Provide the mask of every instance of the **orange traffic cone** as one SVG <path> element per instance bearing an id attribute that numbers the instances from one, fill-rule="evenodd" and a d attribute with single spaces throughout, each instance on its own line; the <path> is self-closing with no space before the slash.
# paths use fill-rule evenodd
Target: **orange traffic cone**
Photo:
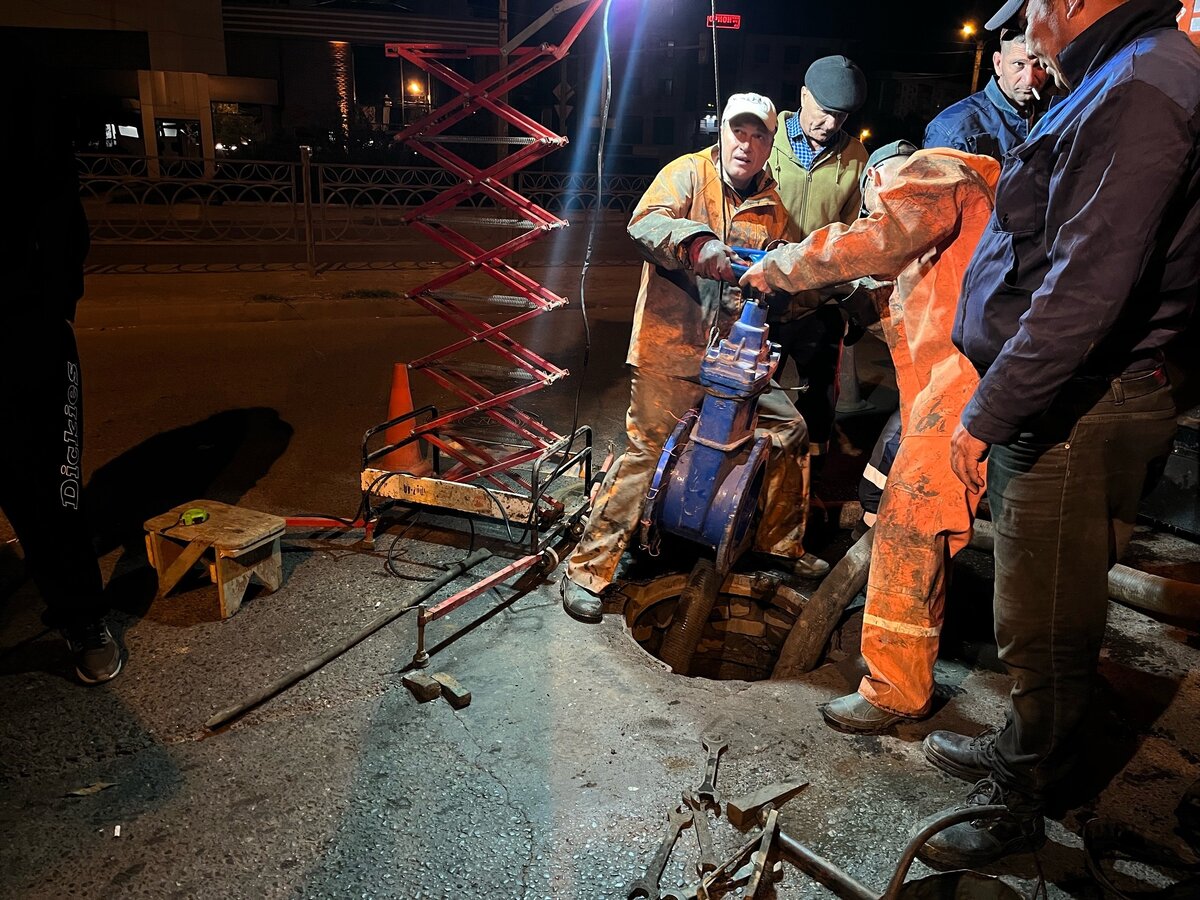
<path id="1" fill-rule="evenodd" d="M 393 376 L 388 409 L 388 421 L 412 412 L 413 408 L 407 364 L 395 363 L 393 370 Z M 389 471 L 399 471 L 421 473 L 425 468 L 418 440 L 414 441 L 389 453 L 379 461 L 382 468 Z M 396 443 L 412 435 L 414 429 L 415 419 L 409 419 L 404 422 L 395 425 L 385 431 L 385 439 L 388 444 Z"/>

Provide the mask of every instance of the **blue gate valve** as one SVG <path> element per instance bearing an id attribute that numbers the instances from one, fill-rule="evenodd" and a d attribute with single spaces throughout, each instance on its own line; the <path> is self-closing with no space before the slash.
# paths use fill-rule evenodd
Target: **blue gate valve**
<path id="1" fill-rule="evenodd" d="M 645 522 L 661 531 L 688 539 L 715 551 L 717 571 L 728 571 L 749 544 L 765 477 L 770 437 L 755 437 L 758 397 L 767 390 L 780 361 L 779 347 L 768 342 L 767 309 L 765 303 L 748 300 L 728 337 L 708 348 L 699 376 L 706 393 L 699 410 L 691 410 L 680 421 L 663 449 L 647 499 Z M 741 255 L 755 262 L 764 252 L 734 248 Z"/>

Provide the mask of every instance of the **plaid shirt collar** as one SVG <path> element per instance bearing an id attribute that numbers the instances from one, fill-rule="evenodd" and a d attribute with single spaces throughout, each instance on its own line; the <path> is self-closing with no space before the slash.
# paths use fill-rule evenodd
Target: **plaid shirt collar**
<path id="1" fill-rule="evenodd" d="M 806 170 L 811 170 L 818 159 L 823 155 L 831 150 L 835 142 L 831 142 L 819 150 L 813 150 L 809 141 L 802 131 L 798 114 L 787 117 L 786 122 L 786 131 L 797 161 Z"/>

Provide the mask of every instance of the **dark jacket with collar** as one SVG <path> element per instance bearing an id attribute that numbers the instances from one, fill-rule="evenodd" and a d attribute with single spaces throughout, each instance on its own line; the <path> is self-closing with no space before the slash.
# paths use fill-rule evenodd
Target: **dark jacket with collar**
<path id="1" fill-rule="evenodd" d="M 1030 120 L 1015 108 L 999 86 L 994 76 L 983 89 L 948 107 L 930 122 L 925 131 L 924 148 L 950 147 L 969 153 L 987 155 L 1002 161 L 1004 154 L 1025 141 L 1029 132 Z"/>
<path id="2" fill-rule="evenodd" d="M 1184 329 L 1200 294 L 1200 164 L 1196 147 L 1200 128 L 1200 55 L 1176 25 L 1177 0 L 1128 0 L 1090 27 L 1060 53 L 1060 67 L 1074 89 L 1038 123 L 1026 142 L 1009 155 L 998 189 L 994 214 L 965 275 L 953 340 L 984 376 L 961 421 L 974 436 L 989 443 L 1010 441 L 1032 417 L 1044 412 L 1067 381 L 1082 376 L 1112 376 L 1153 368 L 1167 343 Z"/>
<path id="3" fill-rule="evenodd" d="M 11 329 L 32 318 L 74 319 L 76 304 L 83 293 L 83 265 L 89 246 L 89 233 L 81 201 L 77 166 L 70 138 L 63 129 L 62 103 L 51 86 L 43 96 L 33 74 L 41 71 L 28 59 L 26 68 L 11 58 L 0 64 L 0 98 L 8 109 L 23 109 L 22 141 L 11 139 L 0 142 L 0 169 L 10 176 L 0 199 L 0 264 L 4 273 L 4 295 L 0 302 L 0 328 Z M 38 102 L 28 102 L 32 96 L 42 96 Z"/>

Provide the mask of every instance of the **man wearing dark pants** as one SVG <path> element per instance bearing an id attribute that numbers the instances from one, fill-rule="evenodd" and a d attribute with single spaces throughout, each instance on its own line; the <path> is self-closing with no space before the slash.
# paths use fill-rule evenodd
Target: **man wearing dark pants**
<path id="1" fill-rule="evenodd" d="M 0 507 L 16 532 L 29 570 L 47 606 L 49 623 L 60 630 L 70 645 L 79 679 L 89 685 L 110 680 L 121 671 L 124 653 L 104 622 L 103 583 L 82 504 L 83 386 L 72 322 L 83 287 L 83 263 L 89 243 L 72 150 L 49 113 L 51 103 L 23 104 L 37 118 L 29 132 L 31 143 L 19 145 L 21 166 L 8 157 L 17 151 L 11 141 L 4 151 L 0 170 L 16 174 L 0 202 L 0 250 L 7 288 L 0 306 L 0 418 L 6 431 L 0 445 Z"/>
<path id="2" fill-rule="evenodd" d="M 994 30 L 1017 16 L 1029 46 L 1068 94 L 1010 157 L 998 187 L 994 217 L 964 278 L 955 340 L 983 376 L 952 440 L 952 465 L 969 491 L 983 490 L 979 464 L 987 454 L 987 483 L 995 526 L 995 621 L 999 653 L 1015 682 L 1007 724 L 993 739 L 935 732 L 926 739 L 925 753 L 940 769 L 978 781 L 966 803 L 1007 805 L 1009 817 L 958 824 L 926 842 L 920 857 L 938 867 L 975 868 L 1011 853 L 1034 849 L 1043 841 L 1046 797 L 1076 759 L 1108 612 L 1106 572 L 1127 543 L 1150 464 L 1167 453 L 1175 427 L 1175 410 L 1161 362 L 1163 347 L 1186 327 L 1200 293 L 1200 56 L 1175 26 L 1176 0 L 1010 0 L 987 25 Z"/>

